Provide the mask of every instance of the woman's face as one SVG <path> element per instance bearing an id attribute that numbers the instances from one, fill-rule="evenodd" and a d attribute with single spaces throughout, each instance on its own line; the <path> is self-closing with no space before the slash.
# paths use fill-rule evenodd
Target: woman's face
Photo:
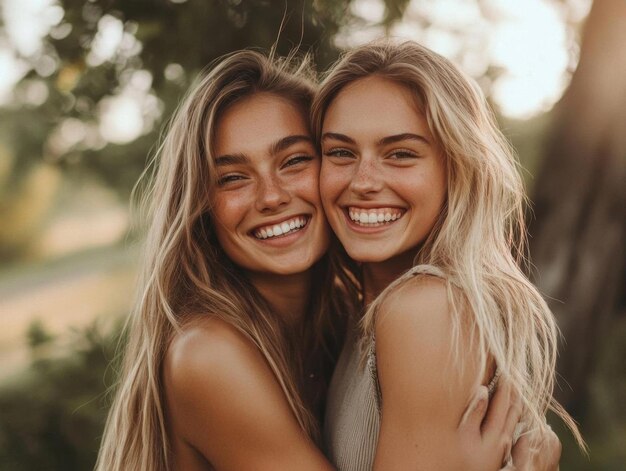
<path id="1" fill-rule="evenodd" d="M 214 224 L 217 238 L 226 254 L 237 264 L 246 270 L 254 272 L 280 274 L 295 274 L 309 269 L 328 249 L 329 235 L 319 196 L 318 179 L 320 162 L 311 138 L 305 117 L 295 105 L 275 95 L 264 93 L 258 93 L 234 103 L 221 115 L 216 128 L 214 151 L 218 182 L 212 191 Z"/>
<path id="2" fill-rule="evenodd" d="M 327 110 L 323 125 L 321 145 L 323 156 L 320 180 L 322 199 L 328 220 L 350 257 L 359 262 L 381 262 L 412 254 L 430 233 L 440 213 L 446 197 L 446 174 L 443 156 L 430 133 L 425 118 L 419 110 L 414 97 L 406 87 L 384 78 L 373 76 L 355 81 L 340 91 Z"/>

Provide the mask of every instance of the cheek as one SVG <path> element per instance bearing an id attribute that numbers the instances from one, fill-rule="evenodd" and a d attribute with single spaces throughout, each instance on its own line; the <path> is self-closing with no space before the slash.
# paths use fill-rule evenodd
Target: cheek
<path id="1" fill-rule="evenodd" d="M 349 185 L 351 178 L 347 167 L 336 166 L 329 163 L 323 163 L 321 167 L 320 178 L 320 191 L 323 205 L 331 204 Z"/>
<path id="2" fill-rule="evenodd" d="M 441 210 L 447 198 L 447 174 L 442 166 L 437 166 L 434 176 L 432 180 L 432 194 L 439 211 Z"/>
<path id="3" fill-rule="evenodd" d="M 320 198 L 319 179 L 319 167 L 313 166 L 305 171 L 300 173 L 289 180 L 288 188 L 293 194 L 297 194 L 301 198 L 317 207 L 321 206 Z"/>
<path id="4" fill-rule="evenodd" d="M 229 193 L 218 193 L 213 198 L 214 204 L 212 212 L 215 221 L 216 231 L 219 239 L 227 235 L 229 231 L 233 231 L 244 215 L 247 207 L 251 204 L 250 199 L 245 194 L 245 192 L 231 192 Z"/>
<path id="5" fill-rule="evenodd" d="M 399 175 L 397 180 L 399 187 L 403 188 L 402 192 L 406 199 L 412 203 L 425 218 L 432 219 L 438 217 L 446 198 L 446 179 L 439 174 L 433 173 L 424 173 L 412 179 L 406 178 L 408 175 L 403 176 Z"/>

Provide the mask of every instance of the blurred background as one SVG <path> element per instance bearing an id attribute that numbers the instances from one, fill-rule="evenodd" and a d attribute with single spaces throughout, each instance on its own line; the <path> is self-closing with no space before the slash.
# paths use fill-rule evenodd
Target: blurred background
<path id="1" fill-rule="evenodd" d="M 132 303 L 139 239 L 130 228 L 129 194 L 154 148 L 161 128 L 196 74 L 216 57 L 247 46 L 268 48 L 277 41 L 279 53 L 296 47 L 311 52 L 322 71 L 346 48 L 385 35 L 417 40 L 454 61 L 480 84 L 492 104 L 504 131 L 518 151 L 534 209 L 530 214 L 532 277 L 549 300 L 562 330 L 558 396 L 579 422 L 590 449 L 590 458 L 583 457 L 559 423 L 553 423 L 564 445 L 562 470 L 626 470 L 626 69 L 626 2 L 620 0 L 299 0 L 0 0 L 0 470 L 85 470 L 93 468 L 108 404 L 107 388 L 112 385 L 121 324 Z"/>

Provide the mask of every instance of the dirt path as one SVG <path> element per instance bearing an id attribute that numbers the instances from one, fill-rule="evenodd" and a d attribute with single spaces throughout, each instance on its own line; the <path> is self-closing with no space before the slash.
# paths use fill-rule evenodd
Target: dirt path
<path id="1" fill-rule="evenodd" d="M 71 328 L 85 327 L 95 319 L 122 315 L 128 311 L 131 305 L 135 283 L 136 257 L 134 250 L 121 247 L 113 247 L 72 257 L 44 266 L 33 266 L 4 272 L 0 277 L 0 379 L 7 377 L 26 365 L 29 359 L 29 353 L 26 337 L 28 328 L 34 320 L 40 320 L 47 331 L 53 334 L 67 333 Z"/>

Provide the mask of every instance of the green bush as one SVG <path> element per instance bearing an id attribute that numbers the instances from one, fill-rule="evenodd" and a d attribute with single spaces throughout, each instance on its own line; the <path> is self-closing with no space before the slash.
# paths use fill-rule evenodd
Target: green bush
<path id="1" fill-rule="evenodd" d="M 113 362 L 121 330 L 120 323 L 106 332 L 97 322 L 87 328 L 74 334 L 69 352 L 43 357 L 36 342 L 32 345 L 33 361 L 27 370 L 0 386 L 0 469 L 5 471 L 20 470 L 61 470 L 65 471 L 93 469 L 95 462 L 109 401 L 105 394 L 108 385 L 113 384 Z M 41 324 L 32 329 L 40 333 L 44 331 Z"/>

